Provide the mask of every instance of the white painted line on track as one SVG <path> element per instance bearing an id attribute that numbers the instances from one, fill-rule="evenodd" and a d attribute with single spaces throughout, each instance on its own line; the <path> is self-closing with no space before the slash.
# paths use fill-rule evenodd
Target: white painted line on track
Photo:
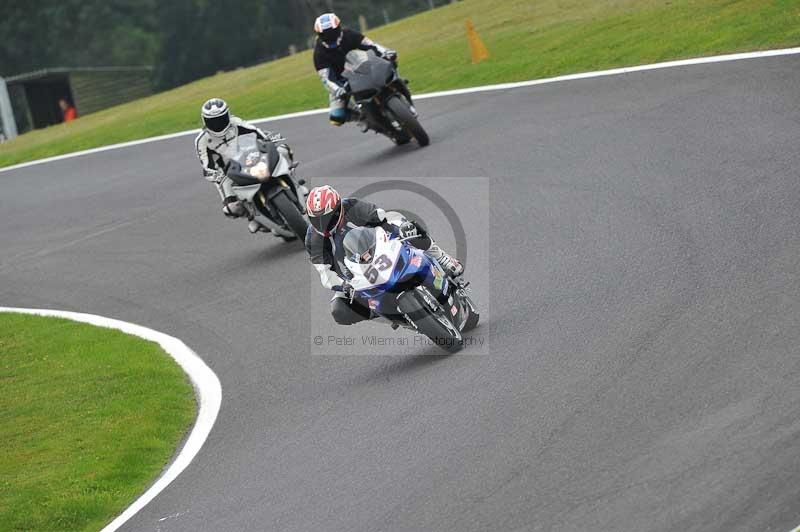
<path id="1" fill-rule="evenodd" d="M 490 91 L 506 90 L 524 87 L 576 80 L 617 75 L 668 68 L 760 58 L 800 54 L 800 47 L 703 57 L 589 72 L 525 81 L 480 86 L 415 95 L 414 100 L 420 100 Z M 51 162 L 127 147 L 185 136 L 196 135 L 199 129 L 185 131 L 105 146 L 37 160 L 0 168 L 0 173 Z M 255 123 L 262 123 L 322 114 L 328 111 L 328 107 L 250 120 Z"/>
<path id="2" fill-rule="evenodd" d="M 0 312 L 11 312 L 63 318 L 103 327 L 116 329 L 159 344 L 182 368 L 188 375 L 195 389 L 198 405 L 198 414 L 190 434 L 182 448 L 169 466 L 155 482 L 136 501 L 104 528 L 100 532 L 113 532 L 119 528 L 167 487 L 191 462 L 198 453 L 208 436 L 214 424 L 221 406 L 221 385 L 216 375 L 199 356 L 179 339 L 142 326 L 118 320 L 90 314 L 44 309 L 35 309 L 0 307 Z"/>
<path id="3" fill-rule="evenodd" d="M 711 63 L 716 63 L 747 59 L 800 54 L 800 47 L 794 48 L 713 56 L 671 61 L 605 70 L 573 74 L 527 81 L 506 83 L 443 91 L 414 96 L 415 100 L 489 91 L 504 90 L 568 81 L 618 75 L 646 71 Z"/>

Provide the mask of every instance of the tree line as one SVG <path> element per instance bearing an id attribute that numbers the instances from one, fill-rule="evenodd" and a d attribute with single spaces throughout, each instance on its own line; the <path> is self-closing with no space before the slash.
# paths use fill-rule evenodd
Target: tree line
<path id="1" fill-rule="evenodd" d="M 300 50 L 306 48 L 313 33 L 313 21 L 318 14 L 334 10 L 347 26 L 358 29 L 358 15 L 364 16 L 370 28 L 450 1 L 448 0 L 120 0 L 3 0 L 0 4 L 0 76 L 6 77 L 43 68 L 152 65 L 154 69 L 153 88 L 166 89 L 224 70 L 251 65 L 286 55 L 291 45 Z"/>

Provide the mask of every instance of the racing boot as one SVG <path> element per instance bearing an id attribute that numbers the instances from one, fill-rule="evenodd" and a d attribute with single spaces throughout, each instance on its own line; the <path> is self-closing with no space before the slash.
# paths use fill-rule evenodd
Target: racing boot
<path id="1" fill-rule="evenodd" d="M 463 274 L 464 268 L 459 261 L 448 254 L 443 250 L 434 242 L 432 242 L 430 248 L 425 253 L 436 260 L 450 277 L 455 278 Z"/>
<path id="2" fill-rule="evenodd" d="M 347 108 L 348 114 L 346 119 L 350 122 L 354 122 L 361 132 L 366 133 L 370 129 L 362 110 L 361 105 L 357 104 L 351 99 L 348 99 Z"/>
<path id="3" fill-rule="evenodd" d="M 269 228 L 263 225 L 259 222 L 254 219 L 249 222 L 248 226 L 248 230 L 253 234 L 255 234 L 259 232 L 263 232 L 267 233 L 271 232 Z"/>

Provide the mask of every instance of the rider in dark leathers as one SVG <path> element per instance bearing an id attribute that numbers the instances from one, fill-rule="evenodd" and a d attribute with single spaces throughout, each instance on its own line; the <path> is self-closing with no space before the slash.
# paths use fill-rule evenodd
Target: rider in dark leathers
<path id="1" fill-rule="evenodd" d="M 318 17 L 315 22 L 314 28 L 317 35 L 313 58 L 315 68 L 329 94 L 330 112 L 330 122 L 334 125 L 339 126 L 352 119 L 352 113 L 348 105 L 346 79 L 342 76 L 345 66 L 347 53 L 353 50 L 372 50 L 380 57 L 393 61 L 397 60 L 397 53 L 378 44 L 356 31 L 342 27 L 339 19 L 334 13 L 326 13 Z"/>
<path id="2" fill-rule="evenodd" d="M 306 206 L 311 224 L 307 232 L 305 242 L 310 261 L 318 272 L 323 286 L 336 292 L 331 302 L 332 315 L 337 324 L 348 325 L 372 318 L 371 311 L 352 298 L 352 286 L 347 282 L 351 275 L 344 264 L 343 239 L 350 229 L 357 227 L 380 227 L 403 238 L 409 238 L 408 242 L 435 259 L 451 277 L 458 277 L 465 271 L 462 265 L 438 246 L 419 222 L 407 221 L 399 227 L 388 222 L 384 210 L 369 202 L 353 198 L 343 198 L 331 187 L 326 185 L 310 190 Z"/>

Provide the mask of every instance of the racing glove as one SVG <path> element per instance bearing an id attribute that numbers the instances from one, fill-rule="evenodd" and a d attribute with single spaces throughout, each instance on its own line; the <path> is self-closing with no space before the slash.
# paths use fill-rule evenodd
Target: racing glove
<path id="1" fill-rule="evenodd" d="M 409 239 L 415 238 L 423 236 L 420 231 L 418 227 L 414 221 L 406 221 L 399 226 L 399 234 L 400 238 L 404 240 Z"/>
<path id="2" fill-rule="evenodd" d="M 333 91 L 333 95 L 335 99 L 340 99 L 347 95 L 349 91 L 348 87 L 344 85 L 340 85 Z"/>
<path id="3" fill-rule="evenodd" d="M 340 286 L 341 290 L 340 290 L 347 299 L 352 300 L 354 296 L 355 291 L 352 285 L 348 281 L 344 281 Z"/>
<path id="4" fill-rule="evenodd" d="M 382 54 L 383 58 L 393 62 L 397 62 L 398 55 L 396 51 L 390 49 L 386 49 Z"/>

